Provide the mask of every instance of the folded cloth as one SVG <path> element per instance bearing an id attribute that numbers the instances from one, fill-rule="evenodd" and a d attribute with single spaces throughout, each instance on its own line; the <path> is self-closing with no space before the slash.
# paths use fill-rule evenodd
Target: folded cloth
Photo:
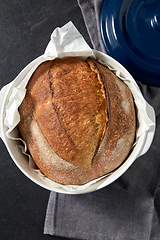
<path id="1" fill-rule="evenodd" d="M 110 239 L 119 240 L 156 240 L 160 239 L 160 227 L 159 223 L 160 219 L 160 190 L 159 186 L 160 182 L 160 150 L 159 146 L 160 138 L 160 102 L 159 98 L 160 92 L 160 88 L 149 86 L 139 83 L 138 83 L 145 98 L 154 107 L 156 114 L 156 131 L 154 139 L 150 149 L 145 155 L 138 158 L 127 172 L 116 181 L 110 185 L 96 192 L 80 195 L 68 195 L 51 192 L 48 204 L 44 228 L 44 233 L 47 234 L 75 239 L 96 240 L 112 240 Z M 103 2 L 102 0 L 78 0 L 91 41 L 95 49 L 105 52 L 105 50 L 101 39 L 99 25 L 99 19 L 101 6 Z"/>

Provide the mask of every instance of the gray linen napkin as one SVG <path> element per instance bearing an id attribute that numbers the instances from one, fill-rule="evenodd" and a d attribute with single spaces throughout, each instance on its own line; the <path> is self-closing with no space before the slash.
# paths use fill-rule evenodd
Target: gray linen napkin
<path id="1" fill-rule="evenodd" d="M 160 92 L 160 88 L 153 87 L 138 83 L 145 98 L 154 107 L 156 114 L 156 133 L 150 150 L 143 156 L 137 159 L 128 171 L 119 179 L 107 187 L 95 192 L 81 195 L 68 195 L 51 192 L 48 204 L 44 228 L 44 233 L 57 236 L 67 237 L 75 239 L 98 240 L 156 240 L 160 239 L 160 191 L 159 187 L 160 181 L 160 150 L 159 146 L 160 138 L 160 102 L 159 98 Z M 93 45 L 96 50 L 105 51 L 100 35 L 99 24 L 100 9 L 103 1 L 101 0 L 78 0 L 78 3 L 81 9 L 87 29 Z"/>

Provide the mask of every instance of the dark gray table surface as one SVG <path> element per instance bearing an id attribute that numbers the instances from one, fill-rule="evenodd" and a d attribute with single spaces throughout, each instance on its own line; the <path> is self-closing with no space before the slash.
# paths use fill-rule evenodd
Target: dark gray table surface
<path id="1" fill-rule="evenodd" d="M 69 21 L 71 20 L 84 37 L 91 47 L 91 44 L 89 38 L 82 16 L 76 0 L 45 0 L 41 1 L 33 0 L 12 0 L 4 1 L 0 0 L 0 82 L 0 89 L 6 84 L 13 80 L 24 67 L 30 62 L 43 53 L 49 41 L 52 31 L 57 27 L 61 27 Z M 43 235 L 43 229 L 46 210 L 49 194 L 50 192 L 38 186 L 26 177 L 17 167 L 13 162 L 7 151 L 5 146 L 0 139 L 0 240 L 25 240 L 57 239 L 61 239 L 63 238 L 53 237 L 47 235 Z"/>

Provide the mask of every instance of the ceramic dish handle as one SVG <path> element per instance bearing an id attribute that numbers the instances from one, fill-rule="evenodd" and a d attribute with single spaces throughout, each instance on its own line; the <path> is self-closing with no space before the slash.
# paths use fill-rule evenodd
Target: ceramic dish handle
<path id="1" fill-rule="evenodd" d="M 147 136 L 145 144 L 143 149 L 140 155 L 141 156 L 145 154 L 147 152 L 151 145 L 153 140 L 156 126 L 156 121 L 155 112 L 152 106 L 150 106 L 146 101 L 146 109 L 149 117 L 154 124 L 155 122 L 155 125 L 150 126 L 150 127 L 147 132 Z"/>
<path id="2" fill-rule="evenodd" d="M 3 129 L 4 117 L 3 115 L 4 103 L 6 99 L 6 95 L 8 92 L 8 90 L 13 83 L 14 82 L 10 82 L 10 83 L 4 86 L 0 91 L 0 136 L 2 139 L 3 141 L 3 136 L 2 138 L 3 134 L 2 133 Z"/>

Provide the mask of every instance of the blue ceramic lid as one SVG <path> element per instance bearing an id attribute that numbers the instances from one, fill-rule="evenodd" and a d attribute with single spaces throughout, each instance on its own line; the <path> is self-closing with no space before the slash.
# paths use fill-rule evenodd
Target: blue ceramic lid
<path id="1" fill-rule="evenodd" d="M 101 11 L 100 21 L 100 25 L 102 37 L 107 53 L 123 65 L 131 74 L 135 79 L 149 85 L 160 86 L 160 0 L 104 0 L 104 2 Z"/>

